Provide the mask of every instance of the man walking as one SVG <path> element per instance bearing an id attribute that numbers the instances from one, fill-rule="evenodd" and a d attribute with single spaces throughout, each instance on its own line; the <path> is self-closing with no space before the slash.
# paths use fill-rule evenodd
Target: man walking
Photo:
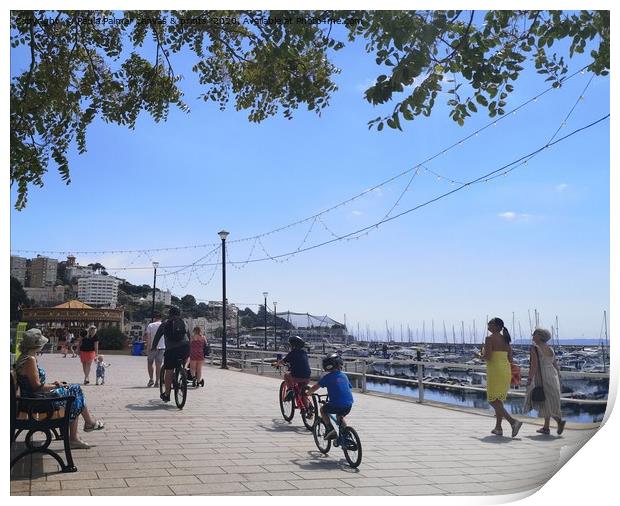
<path id="1" fill-rule="evenodd" d="M 159 387 L 159 382 L 160 372 L 164 356 L 165 348 L 165 341 L 160 339 L 155 349 L 151 350 L 153 339 L 161 323 L 161 315 L 157 312 L 154 316 L 154 321 L 147 326 L 143 339 L 146 341 L 147 359 L 147 366 L 149 377 L 147 388 L 152 386 Z M 153 381 L 153 364 L 155 364 L 155 381 Z"/>

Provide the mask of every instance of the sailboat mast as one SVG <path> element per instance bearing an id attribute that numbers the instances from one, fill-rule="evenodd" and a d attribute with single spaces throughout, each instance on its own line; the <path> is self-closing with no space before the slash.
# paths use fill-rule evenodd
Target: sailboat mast
<path id="1" fill-rule="evenodd" d="M 604 322 L 605 338 L 605 342 L 608 346 L 608 334 L 607 323 L 606 310 L 604 310 Z M 604 372 L 607 372 L 606 366 L 605 355 L 605 348 L 606 347 L 602 346 L 603 354 L 602 359 L 603 357 L 603 366 Z"/>

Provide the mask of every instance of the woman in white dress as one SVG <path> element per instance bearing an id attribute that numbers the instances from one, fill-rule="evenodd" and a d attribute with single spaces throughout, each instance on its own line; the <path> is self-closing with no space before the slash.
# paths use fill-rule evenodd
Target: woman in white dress
<path id="1" fill-rule="evenodd" d="M 527 384 L 528 384 L 526 399 L 524 408 L 527 413 L 533 409 L 538 411 L 540 417 L 544 418 L 544 426 L 536 432 L 543 434 L 550 434 L 550 419 L 554 418 L 557 424 L 557 435 L 562 434 L 566 423 L 562 418 L 560 396 L 560 380 L 559 367 L 553 349 L 546 344 L 552 337 L 548 330 L 536 328 L 532 334 L 533 344 L 530 350 L 530 365 Z M 543 386 L 545 401 L 533 401 L 532 392 L 536 386 Z"/>

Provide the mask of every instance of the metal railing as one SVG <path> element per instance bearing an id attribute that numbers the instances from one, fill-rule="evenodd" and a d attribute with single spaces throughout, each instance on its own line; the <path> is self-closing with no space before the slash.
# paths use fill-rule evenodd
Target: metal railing
<path id="1" fill-rule="evenodd" d="M 353 358 L 343 357 L 344 361 L 343 372 L 357 379 L 357 386 L 363 393 L 367 393 L 367 380 L 398 382 L 415 385 L 418 389 L 418 402 L 423 403 L 425 387 L 435 387 L 444 389 L 465 391 L 486 392 L 485 388 L 475 386 L 443 383 L 424 380 L 424 369 L 459 369 L 469 371 L 486 371 L 486 366 L 482 365 L 442 362 L 434 362 L 411 360 L 400 360 Z M 227 363 L 238 363 L 241 370 L 256 368 L 257 373 L 263 375 L 266 371 L 270 372 L 271 364 L 276 358 L 278 352 L 243 348 L 227 348 Z M 373 364 L 384 364 L 408 366 L 415 365 L 417 370 L 417 378 L 409 378 L 372 374 L 367 373 L 368 366 Z M 609 379 L 609 373 L 570 372 L 562 371 L 560 376 L 569 378 Z M 560 397 L 561 402 L 585 405 L 606 405 L 608 400 L 590 399 L 580 399 L 568 397 Z M 209 359 L 212 366 L 221 361 L 216 355 L 221 355 L 221 349 L 212 346 L 212 353 Z M 508 396 L 515 397 L 526 397 L 526 392 L 509 389 Z M 320 361 L 324 355 L 314 354 L 308 354 L 309 359 Z M 311 371 L 318 376 L 322 371 L 322 367 L 311 367 Z M 521 368 L 522 373 L 527 373 L 529 369 Z"/>

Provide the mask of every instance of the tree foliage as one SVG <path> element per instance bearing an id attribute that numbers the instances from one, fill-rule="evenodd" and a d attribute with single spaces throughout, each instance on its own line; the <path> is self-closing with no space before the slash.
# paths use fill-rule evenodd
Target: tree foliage
<path id="1" fill-rule="evenodd" d="M 134 129 L 140 112 L 145 111 L 157 122 L 167 119 L 171 105 L 189 113 L 179 85 L 181 77 L 174 72 L 174 54 L 190 50 L 196 62 L 192 69 L 203 88 L 200 98 L 217 103 L 223 110 L 233 97 L 236 110 L 247 111 L 249 120 L 256 123 L 281 112 L 289 120 L 301 105 L 320 114 L 337 88 L 332 78 L 340 71 L 328 58 L 347 43 L 363 37 L 368 52 L 373 54 L 382 72 L 365 92 L 365 99 L 376 106 L 396 100 L 395 94 L 403 92 L 404 98 L 396 102 L 391 113 L 369 120 L 369 128 L 402 128 L 401 121 L 430 115 L 441 92 L 445 90 L 451 118 L 462 125 L 467 117 L 483 108 L 491 116 L 504 114 L 508 98 L 527 60 L 532 60 L 537 70 L 558 87 L 567 69 L 566 56 L 554 53 L 558 42 L 569 41 L 569 57 L 594 45 L 588 70 L 605 75 L 609 67 L 609 11 L 489 11 L 485 13 L 462 11 L 152 11 L 125 11 L 120 23 L 102 22 L 114 18 L 111 11 L 11 11 L 11 47 L 25 46 L 29 55 L 28 69 L 12 77 L 10 94 L 11 112 L 11 183 L 17 185 L 16 210 L 26 207 L 29 185 L 43 186 L 43 177 L 52 163 L 68 185 L 70 178 L 68 151 L 74 144 L 80 154 L 86 151 L 86 130 L 95 118 Z M 300 22 L 298 18 L 327 20 L 334 23 Z M 269 17 L 290 22 L 259 23 Z M 344 25 L 344 30 L 332 30 L 335 22 Z"/>
<path id="2" fill-rule="evenodd" d="M 97 336 L 99 340 L 99 350 L 124 350 L 127 346 L 128 340 L 128 336 L 121 332 L 121 330 L 116 326 L 99 329 L 97 332 Z"/>
<path id="3" fill-rule="evenodd" d="M 12 276 L 10 278 L 10 321 L 16 321 L 21 317 L 20 312 L 21 308 L 30 306 L 31 302 L 18 279 Z"/>

